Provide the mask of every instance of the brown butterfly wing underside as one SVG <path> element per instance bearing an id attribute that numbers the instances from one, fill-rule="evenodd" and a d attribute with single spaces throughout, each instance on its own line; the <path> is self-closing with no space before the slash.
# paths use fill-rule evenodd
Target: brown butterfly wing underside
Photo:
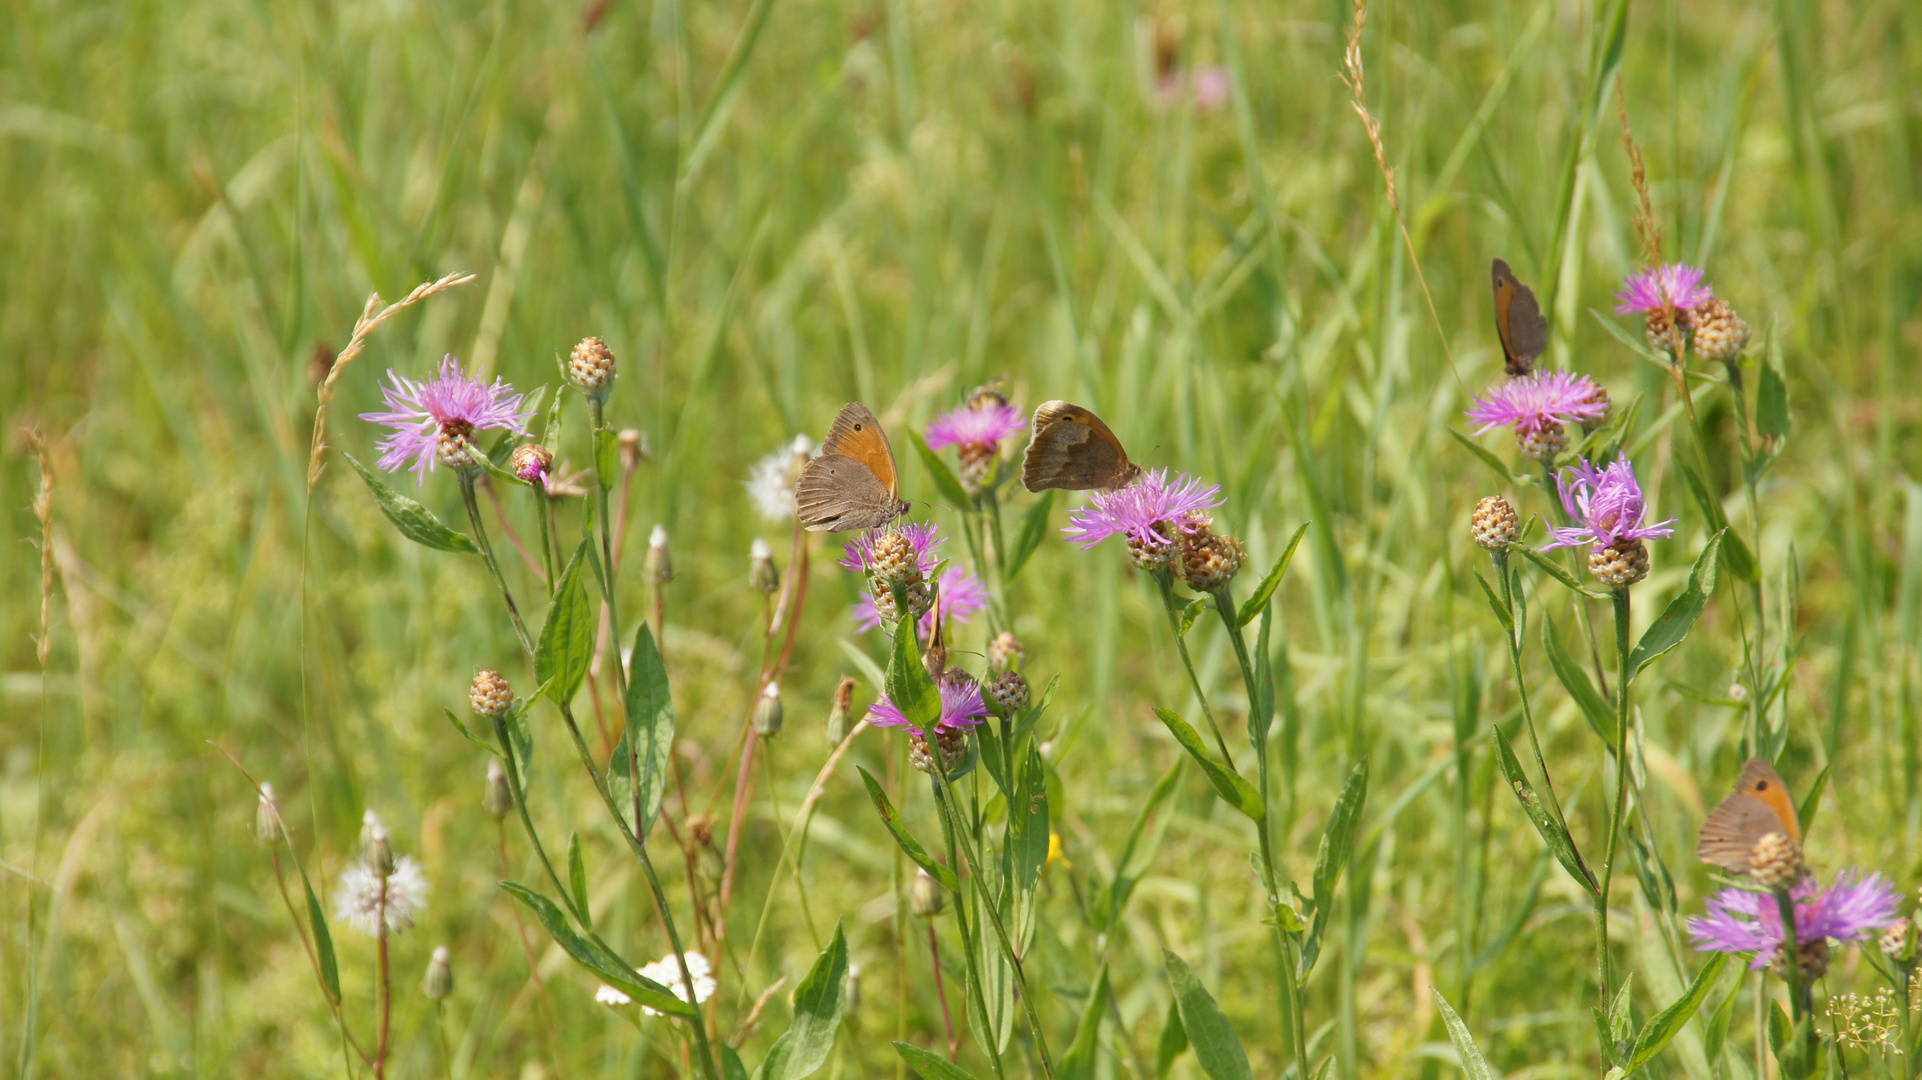
<path id="1" fill-rule="evenodd" d="M 1746 875 L 1749 871 L 1749 857 L 1757 841 L 1770 832 L 1784 832 L 1797 845 L 1801 845 L 1801 832 L 1797 811 L 1778 772 L 1764 760 L 1755 757 L 1746 763 L 1733 792 L 1710 813 L 1702 829 L 1697 849 L 1698 858 L 1731 874 Z"/>
<path id="2" fill-rule="evenodd" d="M 1507 374 L 1513 377 L 1526 376 L 1547 345 L 1547 325 L 1532 290 L 1518 281 L 1504 259 L 1494 259 L 1491 269 L 1496 326 L 1505 357 Z"/>
<path id="3" fill-rule="evenodd" d="M 888 438 L 871 411 L 859 401 L 847 404 L 836 417 L 823 446 L 822 453 L 806 465 L 796 487 L 797 518 L 810 531 L 839 531 L 874 528 L 900 517 L 909 507 L 898 498 L 898 474 Z"/>
<path id="4" fill-rule="evenodd" d="M 1031 441 L 1024 458 L 1022 480 L 1029 492 L 1051 489 L 1085 490 L 1119 488 L 1139 475 L 1140 467 L 1131 463 L 1120 441 L 1100 418 L 1086 408 L 1061 400 L 1044 402 L 1033 414 Z"/>

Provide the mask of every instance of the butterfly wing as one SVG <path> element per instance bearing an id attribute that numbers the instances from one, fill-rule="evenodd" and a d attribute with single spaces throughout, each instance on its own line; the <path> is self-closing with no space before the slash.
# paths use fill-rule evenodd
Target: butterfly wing
<path id="1" fill-rule="evenodd" d="M 1075 490 L 1112 489 L 1123 485 L 1139 474 L 1139 467 L 1131 463 L 1119 439 L 1100 418 L 1087 409 L 1063 400 L 1045 402 L 1033 413 L 1031 441 L 1023 462 L 1023 484 L 1031 493 L 1053 488 Z"/>
<path id="2" fill-rule="evenodd" d="M 807 464 L 796 486 L 797 518 L 808 531 L 840 531 L 875 528 L 899 517 L 907 509 L 866 463 L 848 454 L 821 454 Z"/>
<path id="3" fill-rule="evenodd" d="M 842 454 L 855 459 L 869 468 L 890 493 L 898 493 L 898 473 L 890 443 L 884 430 L 869 408 L 860 402 L 851 402 L 842 409 L 831 426 L 823 447 L 823 454 Z"/>
<path id="4" fill-rule="evenodd" d="M 1532 290 L 1518 280 L 1505 260 L 1495 259 L 1491 268 L 1496 326 L 1505 356 L 1505 369 L 1509 376 L 1526 376 L 1547 345 L 1547 325 Z"/>
<path id="5" fill-rule="evenodd" d="M 1784 832 L 1799 846 L 1801 837 L 1798 815 L 1785 785 L 1774 768 L 1761 759 L 1752 759 L 1745 764 L 1733 793 L 1711 812 L 1702 829 L 1697 849 L 1698 858 L 1731 874 L 1746 875 L 1749 871 L 1749 857 L 1757 841 L 1770 832 Z"/>

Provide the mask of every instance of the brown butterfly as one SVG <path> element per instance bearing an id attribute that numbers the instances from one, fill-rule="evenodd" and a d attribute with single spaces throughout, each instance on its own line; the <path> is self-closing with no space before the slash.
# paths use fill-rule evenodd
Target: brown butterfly
<path id="1" fill-rule="evenodd" d="M 807 463 L 795 487 L 798 519 L 809 531 L 838 531 L 873 528 L 888 523 L 906 512 L 909 504 L 900 500 L 898 471 L 888 438 L 871 411 L 860 402 L 849 403 L 842 409 L 831 426 L 820 455 Z"/>
<path id="2" fill-rule="evenodd" d="M 1547 345 L 1547 325 L 1532 290 L 1518 281 L 1505 261 L 1498 258 L 1492 262 L 1492 275 L 1495 322 L 1505 357 L 1507 375 L 1515 377 L 1527 375 Z"/>
<path id="3" fill-rule="evenodd" d="M 1767 761 L 1753 757 L 1745 763 L 1733 792 L 1710 813 L 1702 829 L 1697 849 L 1698 858 L 1731 874 L 1744 875 L 1749 873 L 1749 857 L 1757 842 L 1771 832 L 1783 833 L 1799 848 L 1802 837 L 1797 811 L 1779 774 Z"/>
<path id="4" fill-rule="evenodd" d="M 1142 469 L 1130 461 L 1119 439 L 1100 418 L 1085 408 L 1059 399 L 1040 404 L 1033 415 L 1031 441 L 1024 458 L 1022 479 L 1025 487 L 1033 493 L 1048 489 L 1088 490 L 1092 489 L 1113 490 L 1135 479 Z"/>

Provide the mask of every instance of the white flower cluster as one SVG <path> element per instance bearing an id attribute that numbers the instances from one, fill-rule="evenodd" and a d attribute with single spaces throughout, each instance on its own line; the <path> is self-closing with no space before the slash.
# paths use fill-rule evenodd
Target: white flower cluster
<path id="1" fill-rule="evenodd" d="M 675 955 L 671 953 L 661 959 L 637 969 L 642 977 L 668 987 L 683 1001 L 687 1001 L 686 988 L 682 980 L 680 965 Z M 716 989 L 717 984 L 710 974 L 710 964 L 700 952 L 688 951 L 685 955 L 688 973 L 692 978 L 697 1004 L 704 1003 Z M 598 1002 L 609 1005 L 625 1005 L 631 1003 L 631 997 L 620 991 L 604 984 L 597 989 L 595 997 Z M 642 1011 L 647 1015 L 662 1015 L 656 1010 L 642 1005 Z"/>

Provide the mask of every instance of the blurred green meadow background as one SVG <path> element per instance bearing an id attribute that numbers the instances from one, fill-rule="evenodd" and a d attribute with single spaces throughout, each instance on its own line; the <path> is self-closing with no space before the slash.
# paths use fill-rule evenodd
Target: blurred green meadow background
<path id="1" fill-rule="evenodd" d="M 303 858 L 324 889 L 352 857 L 363 808 L 375 807 L 434 887 L 418 928 L 395 939 L 395 1076 L 672 1076 L 669 1037 L 594 1003 L 594 980 L 539 937 L 550 1018 L 530 980 L 503 877 L 538 880 L 517 830 L 505 842 L 479 804 L 487 758 L 446 723 L 478 666 L 534 686 L 479 566 L 401 540 L 337 455 L 307 502 L 305 467 L 318 383 L 372 291 L 389 300 L 453 270 L 478 276 L 388 323 L 338 381 L 328 443 L 369 461 L 384 370 L 422 377 L 448 351 L 524 388 L 559 384 L 555 359 L 591 333 L 620 357 L 609 421 L 644 433 L 622 579 L 623 611 L 644 611 L 643 538 L 664 526 L 676 571 L 662 598 L 689 799 L 667 814 L 725 813 L 728 766 L 756 690 L 762 598 L 748 587 L 748 545 L 764 535 L 788 567 L 787 527 L 761 521 L 742 486 L 751 463 L 860 398 L 892 426 L 915 516 L 954 524 L 903 435 L 993 378 L 1024 408 L 1060 396 L 1095 407 L 1145 464 L 1179 467 L 1225 486 L 1218 524 L 1248 545 L 1251 583 L 1303 522 L 1314 522 L 1277 596 L 1285 869 L 1305 883 L 1334 794 L 1363 756 L 1372 778 L 1356 851 L 1308 997 L 1309 1026 L 1335 1077 L 1453 1075 L 1457 1064 L 1427 988 L 1441 987 L 1502 1074 L 1596 1076 L 1587 905 L 1504 790 L 1487 731 L 1517 710 L 1501 634 L 1474 581 L 1468 511 L 1491 492 L 1547 514 L 1541 483 L 1502 477 L 1451 437 L 1472 394 L 1500 374 L 1486 269 L 1500 255 L 1540 294 L 1554 334 L 1546 363 L 1589 373 L 1641 414 L 1629 447 L 1661 516 L 1682 519 L 1635 596 L 1644 621 L 1677 591 L 1711 531 L 1672 466 L 1680 442 L 1673 380 L 1605 332 L 1612 292 L 1642 258 L 1619 108 L 1640 142 L 1665 258 L 1694 262 L 1781 357 L 1793 429 L 1749 516 L 1721 372 L 1698 383 L 1714 489 L 1762 562 L 1775 641 L 1789 635 L 1782 772 L 1799 795 L 1830 769 L 1808 850 L 1817 869 L 1876 868 L 1917 887 L 1922 767 L 1922 394 L 1922 8 L 1903 0 L 1383 2 L 1370 7 L 1361 57 L 1408 234 L 1405 244 L 1341 70 L 1349 4 L 913 0 L 138 2 L 8 1 L 0 11 L 0 501 L 9 555 L 0 562 L 0 1061 L 28 1076 L 342 1076 L 346 1058 L 252 830 L 255 795 L 222 750 L 277 787 Z M 1061 784 L 1035 975 L 1045 1022 L 1066 1047 L 1103 949 L 1117 993 L 1093 1065 L 1099 1077 L 1201 1076 L 1193 1054 L 1157 1061 L 1170 996 L 1160 950 L 1182 954 L 1220 1001 L 1262 1077 L 1285 1069 L 1249 828 L 1189 769 L 1167 809 L 1126 921 L 1101 942 L 1078 912 L 1115 863 L 1146 793 L 1181 753 L 1148 709 L 1193 705 L 1153 590 L 1114 543 L 1087 553 L 1049 539 L 1008 596 L 1035 684 L 1063 676 L 1043 728 Z M 810 923 L 844 919 L 862 985 L 824 1077 L 896 1077 L 895 1037 L 939 1050 L 944 1037 L 920 924 L 896 917 L 906 864 L 879 825 L 851 765 L 884 775 L 901 737 L 869 731 L 828 785 L 801 865 L 807 903 L 782 883 L 756 951 L 739 929 L 721 981 L 723 1036 L 778 977 L 791 989 L 820 947 Z M 1742 637 L 1757 628 L 1731 588 L 1638 691 L 1641 809 L 1685 917 L 1711 883 L 1693 857 L 1695 830 L 1740 763 Z M 731 919 L 753 925 L 795 810 L 830 749 L 822 728 L 836 680 L 883 646 L 847 615 L 860 585 L 816 538 L 805 621 L 783 686 L 787 720 L 751 801 Z M 639 962 L 667 951 L 646 893 L 548 712 L 536 714 L 535 813 L 550 841 L 579 829 L 601 930 Z M 1600 747 L 1533 640 L 1525 664 L 1577 841 L 1595 847 L 1609 780 Z M 1701 960 L 1663 937 L 1662 884 L 1616 873 L 1619 955 L 1643 1015 L 1672 1000 Z M 1650 1068 L 1664 1076 L 1749 1076 L 1746 997 L 1725 1056 L 1707 1061 L 1698 1020 Z M 1188 638 L 1236 746 L 1246 705 L 1227 640 L 1210 619 Z M 26 429 L 47 439 L 52 472 L 50 660 L 40 668 L 39 471 Z M 369 1025 L 372 943 L 337 926 L 350 1022 Z M 416 990 L 431 950 L 450 947 L 457 989 L 439 1011 Z M 1536 619 L 1576 635 L 1574 606 L 1537 574 Z M 754 1062 L 787 1021 L 781 993 L 744 1044 Z M 1869 990 L 1872 973 L 1849 952 L 1820 991 Z M 448 520 L 461 510 L 444 471 L 419 496 Z M 897 775 L 909 823 L 931 831 L 931 802 Z M 680 852 L 656 829 L 657 858 L 685 906 Z M 564 458 L 592 458 L 580 423 Z M 979 621 L 953 647 L 984 649 Z"/>

